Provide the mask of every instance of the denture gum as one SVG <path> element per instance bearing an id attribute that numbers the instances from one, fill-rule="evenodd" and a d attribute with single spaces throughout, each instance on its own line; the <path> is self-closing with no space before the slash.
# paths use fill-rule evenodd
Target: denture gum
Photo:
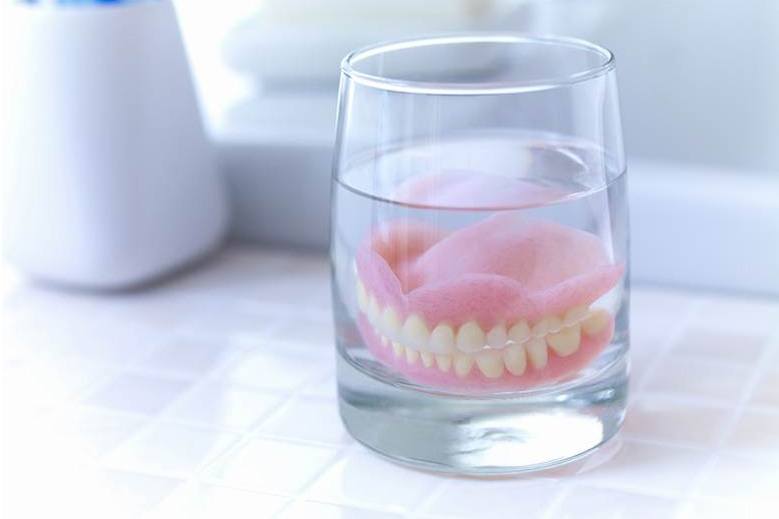
<path id="1" fill-rule="evenodd" d="M 473 390 L 526 388 L 559 380 L 582 369 L 610 342 L 614 327 L 613 317 L 606 309 L 591 307 L 594 302 L 617 284 L 624 268 L 609 261 L 597 237 L 586 232 L 547 221 L 527 220 L 509 213 L 501 213 L 448 234 L 414 221 L 396 221 L 375 231 L 358 250 L 356 261 L 356 294 L 359 310 L 358 325 L 364 340 L 375 356 L 412 380 L 431 385 Z"/>

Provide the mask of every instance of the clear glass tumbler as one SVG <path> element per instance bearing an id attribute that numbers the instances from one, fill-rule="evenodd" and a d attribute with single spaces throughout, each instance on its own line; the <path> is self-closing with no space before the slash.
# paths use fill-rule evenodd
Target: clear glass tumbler
<path id="1" fill-rule="evenodd" d="M 608 50 L 581 40 L 500 34 L 437 37 L 379 45 L 354 52 L 343 60 L 334 166 L 331 249 L 340 410 L 345 426 L 359 442 L 396 461 L 428 469 L 470 474 L 500 474 L 545 468 L 573 460 L 593 451 L 617 432 L 623 420 L 628 380 L 628 223 L 625 167 L 613 57 Z"/>

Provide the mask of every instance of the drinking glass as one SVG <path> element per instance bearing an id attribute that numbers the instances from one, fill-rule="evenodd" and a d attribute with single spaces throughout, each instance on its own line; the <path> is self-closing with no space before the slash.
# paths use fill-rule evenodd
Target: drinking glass
<path id="1" fill-rule="evenodd" d="M 371 449 L 396 461 L 427 469 L 468 474 L 500 474 L 547 468 L 585 456 L 612 437 L 623 422 L 628 380 L 628 224 L 625 169 L 613 55 L 606 49 L 578 39 L 507 34 L 473 34 L 424 38 L 378 45 L 353 52 L 342 62 L 333 181 L 331 254 L 340 413 L 349 434 Z"/>

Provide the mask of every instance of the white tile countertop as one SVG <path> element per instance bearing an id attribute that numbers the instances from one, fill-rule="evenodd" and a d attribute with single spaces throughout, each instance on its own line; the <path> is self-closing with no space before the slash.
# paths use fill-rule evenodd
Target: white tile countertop
<path id="1" fill-rule="evenodd" d="M 542 475 L 482 480 L 441 476 L 402 468 L 375 456 L 346 436 L 337 414 L 327 263 L 326 258 L 232 246 L 207 262 L 164 283 L 134 293 L 94 294 L 50 290 L 25 283 L 6 270 L 0 276 L 1 339 L 0 352 L 2 458 L 0 462 L 0 514 L 4 517 L 104 517 L 457 518 L 461 517 L 640 518 L 774 517 L 779 503 L 779 302 L 641 287 L 634 289 L 632 309 L 632 394 L 624 432 L 592 458 Z"/>

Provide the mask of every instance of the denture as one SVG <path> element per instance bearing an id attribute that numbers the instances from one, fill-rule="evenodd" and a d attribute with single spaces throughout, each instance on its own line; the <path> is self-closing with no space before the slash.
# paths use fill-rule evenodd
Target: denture
<path id="1" fill-rule="evenodd" d="M 479 390 L 506 390 L 526 388 L 561 380 L 581 370 L 607 346 L 614 332 L 614 318 L 608 310 L 593 304 L 619 282 L 625 268 L 610 261 L 599 239 L 593 234 L 549 221 L 526 219 L 514 213 L 503 212 L 450 233 L 412 220 L 397 220 L 376 229 L 358 249 L 355 263 L 359 329 L 365 342 L 375 357 L 413 381 L 435 386 Z"/>

